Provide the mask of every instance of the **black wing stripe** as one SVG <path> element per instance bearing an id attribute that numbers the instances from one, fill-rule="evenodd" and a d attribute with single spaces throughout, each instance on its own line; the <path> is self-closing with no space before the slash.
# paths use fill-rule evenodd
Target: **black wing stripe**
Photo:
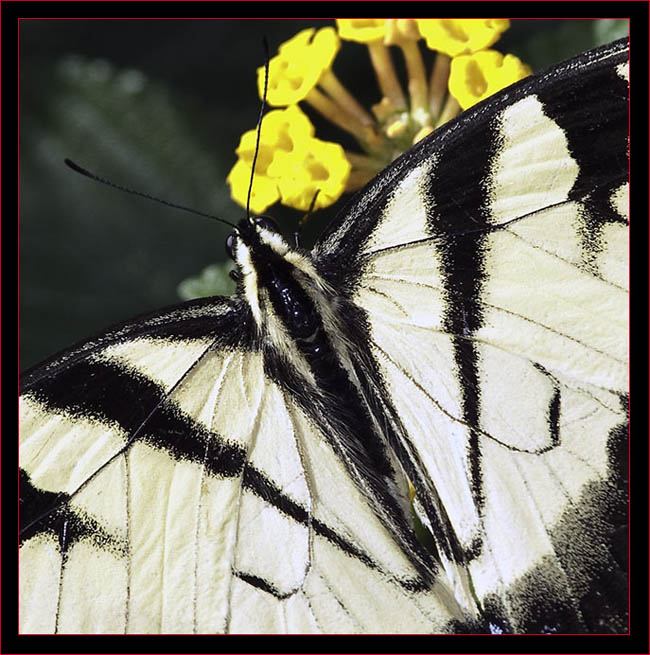
<path id="1" fill-rule="evenodd" d="M 29 476 L 24 470 L 20 469 L 19 483 L 20 487 L 20 512 L 19 541 L 21 545 L 38 534 L 47 533 L 57 536 L 61 552 L 65 554 L 71 545 L 84 538 L 89 539 L 99 548 L 112 552 L 120 556 L 126 556 L 128 549 L 128 545 L 125 540 L 116 537 L 105 530 L 96 520 L 82 512 L 71 508 L 69 504 L 70 496 L 64 493 L 53 493 L 42 490 L 33 485 Z M 39 510 L 47 506 L 56 506 L 57 510 L 42 516 Z"/>
<path id="2" fill-rule="evenodd" d="M 72 347 L 25 371 L 20 376 L 20 394 L 27 393 L 35 386 L 47 385 L 47 380 L 59 375 L 67 368 L 84 359 L 89 358 L 112 345 L 143 338 L 157 338 L 175 341 L 207 338 L 224 347 L 242 345 L 252 347 L 251 340 L 247 338 L 247 331 L 240 328 L 248 321 L 248 306 L 234 300 L 223 298 L 203 298 L 136 317 L 127 322 L 113 326 L 106 331 Z"/>
<path id="3" fill-rule="evenodd" d="M 542 87 L 536 94 L 543 105 L 544 113 L 562 129 L 566 136 L 569 151 L 579 166 L 578 176 L 569 195 L 570 199 L 579 199 L 597 189 L 606 189 L 610 191 L 626 181 L 629 164 L 627 148 L 628 118 L 628 83 L 618 75 L 614 67 L 603 69 L 587 69 L 580 75 L 558 80 L 555 84 Z M 621 222 L 621 217 L 611 215 L 602 219 Z M 604 208 L 609 207 L 609 202 L 598 203 Z M 593 132 L 597 125 L 597 133 Z"/>
<path id="4" fill-rule="evenodd" d="M 279 600 L 284 600 L 293 595 L 296 591 L 293 591 L 286 593 L 281 592 L 272 584 L 260 577 L 245 572 L 235 571 L 234 574 L 235 575 L 244 582 L 271 595 Z"/>
<path id="5" fill-rule="evenodd" d="M 243 473 L 243 486 L 298 523 L 308 524 L 308 511 L 281 491 L 269 478 L 246 462 L 245 448 L 226 440 L 179 410 L 171 399 L 165 402 L 166 391 L 163 387 L 144 375 L 117 363 L 102 360 L 77 362 L 60 373 L 61 384 L 49 385 L 46 380 L 31 387 L 29 394 L 51 413 L 68 413 L 74 416 L 87 417 L 106 423 L 117 423 L 124 434 L 125 445 L 135 430 L 142 426 L 137 439 L 165 452 L 178 461 L 185 460 L 204 465 L 208 474 L 224 477 L 235 477 Z M 366 554 L 322 522 L 312 518 L 313 530 L 348 554 L 358 559 L 371 568 L 376 566 Z M 30 507 L 48 508 L 44 513 L 45 517 L 32 531 L 50 530 L 49 517 L 68 504 L 70 496 L 66 494 L 52 494 L 38 489 L 43 496 L 37 503 L 29 503 Z M 29 493 L 28 487 L 23 488 L 21 481 L 21 493 Z M 28 516 L 21 516 L 21 520 L 30 521 Z M 33 534 L 29 532 L 22 536 L 28 538 Z"/>
<path id="6" fill-rule="evenodd" d="M 601 194 L 606 198 L 600 198 L 598 203 L 593 202 L 594 197 L 589 191 L 570 200 L 569 199 L 546 206 L 508 220 L 497 225 L 490 225 L 455 231 L 448 236 L 463 236 L 470 233 L 483 233 L 487 234 L 506 229 L 511 225 L 515 226 L 518 222 L 529 219 L 537 214 L 541 215 L 550 210 L 560 209 L 567 206 L 576 201 L 581 202 L 590 209 L 590 213 L 583 216 L 585 223 L 581 229 L 581 235 L 587 235 L 587 229 L 591 224 L 587 225 L 587 221 L 598 221 L 596 235 L 600 232 L 605 221 L 600 218 L 604 207 L 604 215 L 611 217 L 607 222 L 629 225 L 627 217 L 621 215 L 611 206 L 609 192 Z M 374 250 L 365 254 L 360 260 L 366 264 L 370 263 L 385 254 L 426 244 L 436 245 L 437 237 L 428 237 L 412 241 L 408 241 Z M 603 277 L 598 270 L 589 270 L 590 274 L 595 276 L 605 283 L 613 287 L 627 291 L 625 288 Z M 548 254 L 575 267 L 575 262 L 562 256 L 556 252 L 545 250 Z M 542 247 L 538 244 L 526 241 L 530 247 L 538 249 Z M 513 236 L 523 240 L 522 236 L 510 231 Z M 619 184 L 613 183 L 613 189 L 617 188 Z"/>
<path id="7" fill-rule="evenodd" d="M 114 362 L 100 361 L 81 361 L 62 372 L 57 379 L 57 385 L 33 385 L 29 394 L 51 413 L 68 413 L 74 416 L 89 418 L 108 424 L 117 424 L 123 433 L 126 444 L 136 430 L 142 426 L 138 438 L 156 448 L 167 451 L 176 459 L 204 463 L 209 473 L 226 477 L 238 475 L 243 469 L 245 458 L 244 449 L 223 439 L 179 410 L 172 401 L 163 402 L 169 392 L 163 387 L 144 375 Z M 156 412 L 151 411 L 159 405 Z"/>
<path id="8" fill-rule="evenodd" d="M 51 384 L 51 379 L 47 378 L 38 381 L 30 387 L 28 395 L 36 400 L 49 412 L 70 414 L 75 417 L 89 417 L 104 423 L 117 423 L 125 433 L 129 434 L 142 424 L 150 412 L 166 395 L 166 390 L 147 377 L 132 370 L 126 370 L 117 363 L 102 361 L 82 360 L 60 371 L 55 384 Z"/>
<path id="9" fill-rule="evenodd" d="M 609 200 L 613 191 L 626 181 L 629 162 L 627 143 L 628 123 L 628 83 L 617 72 L 614 67 L 604 70 L 586 70 L 579 76 L 559 80 L 556 84 L 542 88 L 537 94 L 544 107 L 544 113 L 562 129 L 566 136 L 569 151 L 579 167 L 579 172 L 568 199 L 581 202 L 585 210 L 581 214 L 582 224 L 578 227 L 584 263 L 591 270 L 598 272 L 594 263 L 599 252 L 605 247 L 603 229 L 607 223 L 627 224 L 626 220 L 612 206 Z"/>
<path id="10" fill-rule="evenodd" d="M 476 506 L 480 512 L 484 502 L 482 487 L 480 448 L 479 444 L 481 405 L 479 377 L 479 354 L 471 336 L 481 328 L 483 321 L 482 289 L 485 276 L 485 254 L 487 246 L 487 232 L 476 231 L 477 226 L 490 225 L 491 219 L 489 203 L 489 174 L 493 160 L 498 153 L 499 135 L 496 121 L 473 135 L 472 149 L 446 148 L 439 153 L 433 171 L 425 179 L 424 193 L 427 198 L 427 225 L 430 235 L 434 238 L 440 261 L 441 275 L 447 301 L 442 323 L 446 332 L 452 336 L 452 341 L 461 397 L 461 420 L 469 426 L 467 446 L 472 492 Z M 480 553 L 476 540 L 467 557 L 476 557 Z M 466 188 L 461 207 L 457 193 L 460 188 Z M 438 175 L 435 171 L 444 171 L 444 175 Z M 448 211 L 457 206 L 459 211 Z"/>

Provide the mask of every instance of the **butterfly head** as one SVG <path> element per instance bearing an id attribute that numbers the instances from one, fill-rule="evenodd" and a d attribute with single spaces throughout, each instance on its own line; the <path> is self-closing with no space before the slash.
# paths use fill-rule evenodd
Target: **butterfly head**
<path id="1" fill-rule="evenodd" d="M 240 274 L 245 278 L 247 274 L 252 273 L 257 263 L 278 257 L 283 258 L 291 248 L 288 243 L 281 234 L 277 224 L 274 220 L 268 217 L 257 217 L 240 221 L 233 232 L 229 235 L 226 241 L 226 250 L 229 257 L 237 264 Z"/>
<path id="2" fill-rule="evenodd" d="M 266 217 L 258 217 L 241 220 L 226 241 L 226 250 L 228 255 L 237 265 L 237 277 L 243 286 L 243 293 L 259 326 L 262 322 L 262 317 L 264 301 L 264 289 L 273 278 L 273 271 L 279 267 L 286 268 L 286 256 L 292 249 L 288 242 L 282 236 L 276 223 L 273 219 Z"/>

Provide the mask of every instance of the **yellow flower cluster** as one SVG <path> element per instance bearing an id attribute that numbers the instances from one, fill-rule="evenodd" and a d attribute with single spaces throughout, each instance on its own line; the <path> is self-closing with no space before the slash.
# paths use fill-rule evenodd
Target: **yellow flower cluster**
<path id="1" fill-rule="evenodd" d="M 339 144 L 322 141 L 314 137 L 314 126 L 296 104 L 285 109 L 270 111 L 263 119 L 260 136 L 260 142 L 254 182 L 251 193 L 250 206 L 252 211 L 259 214 L 272 204 L 279 200 L 284 204 L 304 211 L 308 210 L 314 197 L 318 194 L 315 207 L 323 207 L 332 204 L 342 193 L 351 168 L 343 149 Z M 242 136 L 237 150 L 238 160 L 227 178 L 233 198 L 242 206 L 246 205 L 256 141 L 256 130 L 250 130 Z"/>
<path id="2" fill-rule="evenodd" d="M 279 199 L 283 204 L 305 211 L 317 193 L 316 207 L 324 207 L 336 201 L 344 191 L 358 189 L 406 149 L 458 113 L 529 74 L 530 70 L 516 57 L 485 49 L 492 45 L 509 26 L 509 21 L 500 19 L 337 19 L 337 28 L 305 29 L 280 46 L 277 56 L 270 60 L 267 99 L 269 105 L 287 109 L 270 111 L 265 117 L 261 129 L 260 147 L 251 196 L 251 209 L 258 214 Z M 332 70 L 332 64 L 341 46 L 341 39 L 365 43 L 383 98 L 368 112 L 341 83 Z M 238 160 L 228 176 L 232 197 L 245 207 L 257 132 L 251 130 L 242 136 L 237 152 Z M 345 152 L 340 145 L 315 139 L 312 123 L 298 107 L 298 102 L 304 102 L 356 138 L 363 153 Z M 390 46 L 396 46 L 404 57 L 408 78 L 408 94 L 404 93 L 391 58 Z M 433 70 L 427 75 L 418 41 L 423 37 L 429 49 L 437 51 Z M 258 71 L 258 89 L 262 98 L 266 71 L 262 66 Z"/>

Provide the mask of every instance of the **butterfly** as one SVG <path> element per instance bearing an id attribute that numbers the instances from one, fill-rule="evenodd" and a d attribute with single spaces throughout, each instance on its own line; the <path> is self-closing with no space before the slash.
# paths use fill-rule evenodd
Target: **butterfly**
<path id="1" fill-rule="evenodd" d="M 621 39 L 517 83 L 467 111 L 409 150 L 358 193 L 308 252 L 289 243 L 270 218 L 243 218 L 226 244 L 238 270 L 236 295 L 193 300 L 116 326 L 43 362 L 20 376 L 20 631 L 24 633 L 487 632 L 624 632 L 627 628 L 628 266 L 628 41 Z"/>

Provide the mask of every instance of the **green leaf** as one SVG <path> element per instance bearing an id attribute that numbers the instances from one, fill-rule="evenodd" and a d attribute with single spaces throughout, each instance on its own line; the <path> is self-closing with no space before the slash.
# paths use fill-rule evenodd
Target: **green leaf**
<path id="1" fill-rule="evenodd" d="M 217 264 L 212 264 L 204 268 L 198 276 L 188 278 L 179 284 L 177 290 L 179 297 L 185 301 L 197 298 L 219 295 L 231 295 L 235 290 L 235 285 L 229 274 L 234 268 L 234 263 L 231 261 Z"/>

